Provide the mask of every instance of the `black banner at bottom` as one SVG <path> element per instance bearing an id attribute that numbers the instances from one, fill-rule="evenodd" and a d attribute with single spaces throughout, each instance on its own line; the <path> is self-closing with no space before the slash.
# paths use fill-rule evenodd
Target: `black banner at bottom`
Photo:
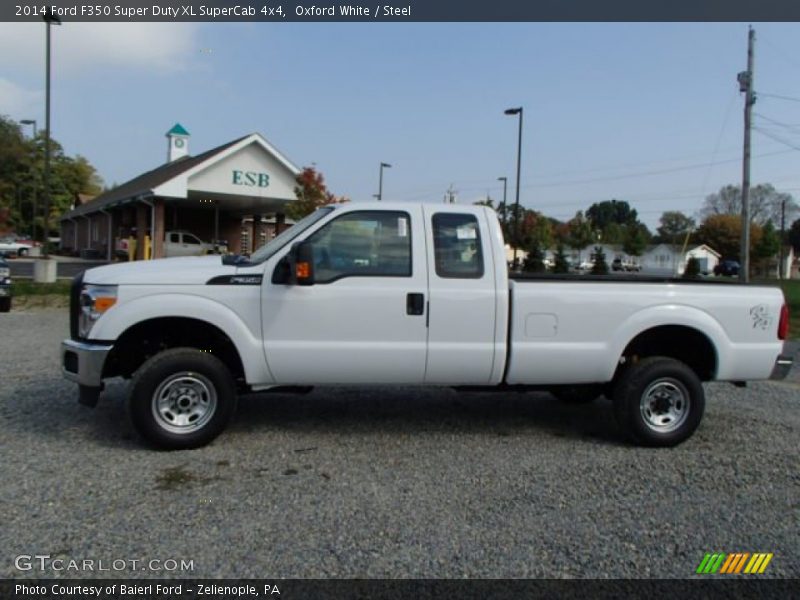
<path id="1" fill-rule="evenodd" d="M 182 600 L 252 600 L 256 599 L 353 600 L 399 599 L 408 600 L 445 598 L 495 600 L 530 598 L 577 598 L 582 596 L 594 599 L 661 597 L 716 599 L 792 598 L 797 592 L 799 580 L 726 578 L 716 577 L 705 579 L 677 580 L 451 580 L 331 580 L 251 579 L 182 580 L 154 579 L 125 580 L 105 579 L 44 579 L 0 580 L 0 597 L 4 600 L 83 600 L 91 597 L 100 600 L 155 600 L 159 599 Z"/>

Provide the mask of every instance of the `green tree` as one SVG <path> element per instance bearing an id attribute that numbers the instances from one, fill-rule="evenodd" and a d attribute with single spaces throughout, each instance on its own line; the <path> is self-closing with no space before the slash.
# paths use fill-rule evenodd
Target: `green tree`
<path id="1" fill-rule="evenodd" d="M 624 232 L 623 245 L 623 251 L 630 256 L 641 256 L 645 249 L 650 239 L 650 234 L 645 225 L 637 222 L 626 225 Z"/>
<path id="2" fill-rule="evenodd" d="M 606 262 L 606 255 L 601 246 L 596 246 L 592 255 L 592 264 L 591 273 L 597 275 L 603 275 L 608 274 L 608 266 Z"/>
<path id="3" fill-rule="evenodd" d="M 661 216 L 659 222 L 659 226 L 656 231 L 660 242 L 666 243 L 675 246 L 681 246 L 686 237 L 694 228 L 695 224 L 694 220 L 680 211 L 665 211 Z"/>
<path id="4" fill-rule="evenodd" d="M 554 258 L 553 273 L 569 273 L 569 263 L 567 257 L 565 253 L 563 244 L 559 242 Z"/>
<path id="5" fill-rule="evenodd" d="M 312 167 L 305 167 L 297 177 L 294 190 L 297 200 L 286 205 L 286 215 L 293 219 L 298 220 L 325 205 L 348 202 L 346 197 L 337 197 L 328 190 L 322 174 L 317 171 Z"/>
<path id="6" fill-rule="evenodd" d="M 755 259 L 760 261 L 762 267 L 765 271 L 768 267 L 770 259 L 774 258 L 780 249 L 780 234 L 775 229 L 771 220 L 766 223 L 762 229 L 760 240 L 755 245 L 752 252 Z"/>
<path id="7" fill-rule="evenodd" d="M 800 219 L 793 222 L 790 228 L 787 233 L 788 243 L 791 244 L 793 248 L 796 255 L 800 255 Z"/>
<path id="8" fill-rule="evenodd" d="M 687 279 L 696 279 L 700 277 L 700 261 L 695 257 L 693 256 L 688 259 L 682 278 Z"/>
<path id="9" fill-rule="evenodd" d="M 787 218 L 791 219 L 800 209 L 790 194 L 779 192 L 770 184 L 766 183 L 751 187 L 750 194 L 750 214 L 752 222 L 762 226 L 768 221 L 780 222 L 782 209 Z M 701 215 L 704 219 L 713 215 L 723 215 L 740 216 L 742 209 L 742 200 L 741 187 L 734 185 L 725 185 L 717 192 L 707 196 L 701 209 Z"/>
<path id="10" fill-rule="evenodd" d="M 579 260 L 580 262 L 582 250 L 596 238 L 591 223 L 587 220 L 582 211 L 578 211 L 573 219 L 569 221 L 568 245 L 579 252 Z"/>
<path id="11" fill-rule="evenodd" d="M 533 240 L 527 250 L 527 255 L 523 263 L 522 268 L 523 271 L 528 272 L 540 273 L 546 271 L 546 268 L 544 262 L 544 254 L 538 240 Z"/>
<path id="12" fill-rule="evenodd" d="M 637 222 L 637 211 L 631 208 L 627 201 L 621 201 L 612 199 L 592 204 L 586 212 L 586 216 L 590 219 L 593 225 L 601 231 L 605 231 L 608 226 L 612 223 L 624 226 Z"/>

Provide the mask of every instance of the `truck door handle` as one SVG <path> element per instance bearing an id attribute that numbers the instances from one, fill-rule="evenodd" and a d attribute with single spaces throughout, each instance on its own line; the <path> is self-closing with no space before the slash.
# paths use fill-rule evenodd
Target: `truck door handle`
<path id="1" fill-rule="evenodd" d="M 424 315 L 424 294 L 420 293 L 407 293 L 407 315 Z"/>

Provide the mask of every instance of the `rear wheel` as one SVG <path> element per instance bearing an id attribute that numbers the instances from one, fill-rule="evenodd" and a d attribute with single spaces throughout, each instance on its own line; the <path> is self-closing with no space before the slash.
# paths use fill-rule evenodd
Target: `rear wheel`
<path id="1" fill-rule="evenodd" d="M 667 357 L 650 357 L 628 367 L 615 386 L 613 397 L 615 416 L 618 423 L 629 437 L 639 444 L 650 446 L 674 446 L 689 438 L 699 425 L 704 411 L 705 399 L 702 384 L 695 372 L 684 363 Z"/>
<path id="2" fill-rule="evenodd" d="M 146 361 L 136 373 L 128 403 L 131 420 L 138 433 L 156 446 L 167 449 L 183 449 L 199 447 L 209 443 L 221 433 L 234 413 L 237 399 L 234 381 L 226 365 L 213 355 L 190 348 L 177 348 L 164 351 Z"/>

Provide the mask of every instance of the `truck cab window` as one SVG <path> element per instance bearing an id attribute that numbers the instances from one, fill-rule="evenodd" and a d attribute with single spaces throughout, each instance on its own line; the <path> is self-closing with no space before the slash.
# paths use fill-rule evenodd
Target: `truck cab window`
<path id="1" fill-rule="evenodd" d="M 484 273 L 484 268 L 481 247 L 480 233 L 477 220 L 473 214 L 437 213 L 432 218 L 436 275 L 442 278 L 481 278 Z"/>
<path id="2" fill-rule="evenodd" d="M 349 212 L 327 224 L 308 239 L 313 243 L 315 263 L 315 282 L 329 283 L 346 276 L 381 276 L 410 277 L 412 273 L 411 266 L 411 247 L 409 214 L 403 212 L 373 211 Z"/>

